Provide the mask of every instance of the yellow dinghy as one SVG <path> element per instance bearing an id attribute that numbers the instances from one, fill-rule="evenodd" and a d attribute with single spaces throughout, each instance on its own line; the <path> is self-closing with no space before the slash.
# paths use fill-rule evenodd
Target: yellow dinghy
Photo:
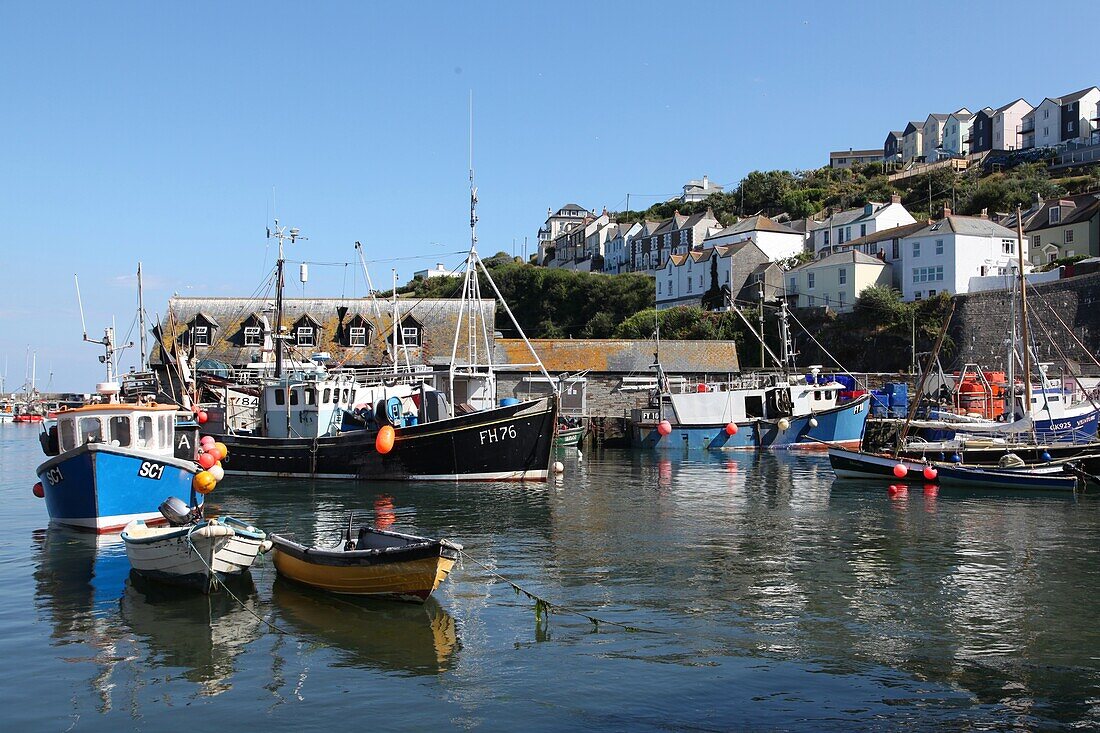
<path id="1" fill-rule="evenodd" d="M 462 548 L 460 544 L 451 542 L 381 530 L 368 526 L 361 527 L 354 541 L 350 522 L 343 542 L 329 548 L 307 547 L 294 541 L 292 537 L 275 534 L 269 535 L 274 548 L 273 561 L 280 576 L 332 593 L 418 602 L 424 602 L 447 577 Z"/>

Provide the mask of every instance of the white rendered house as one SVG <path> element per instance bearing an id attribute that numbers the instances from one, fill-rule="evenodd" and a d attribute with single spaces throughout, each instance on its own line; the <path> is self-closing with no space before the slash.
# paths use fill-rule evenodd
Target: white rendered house
<path id="1" fill-rule="evenodd" d="M 839 245 L 880 231 L 915 222 L 913 216 L 902 206 L 900 197 L 894 195 L 889 203 L 869 202 L 864 207 L 839 212 L 816 224 L 812 230 L 812 241 L 815 257 L 823 257 L 834 252 Z"/>
<path id="2" fill-rule="evenodd" d="M 957 216 L 947 209 L 943 218 L 917 231 L 901 240 L 902 265 L 901 280 L 903 300 L 909 301 L 922 299 L 944 292 L 955 294 L 968 292 L 970 278 L 1005 274 L 1017 259 L 1017 240 L 1016 233 L 983 217 Z M 1027 258 L 1027 239 L 1023 241 L 1025 261 Z"/>
<path id="3" fill-rule="evenodd" d="M 799 255 L 804 249 L 804 234 L 760 214 L 740 220 L 734 225 L 713 233 L 704 240 L 703 245 L 707 247 L 733 244 L 741 241 L 752 240 L 773 261 L 778 261 Z"/>

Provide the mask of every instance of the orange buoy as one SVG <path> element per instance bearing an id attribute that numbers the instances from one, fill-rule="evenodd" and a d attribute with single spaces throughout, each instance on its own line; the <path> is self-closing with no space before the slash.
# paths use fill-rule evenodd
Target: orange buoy
<path id="1" fill-rule="evenodd" d="M 211 472 L 205 470 L 198 473 L 193 477 L 192 486 L 197 492 L 204 495 L 210 493 L 215 487 L 217 482 L 214 476 Z"/>
<path id="2" fill-rule="evenodd" d="M 215 452 L 217 461 L 221 461 L 225 459 L 228 454 L 227 446 L 221 442 L 214 442 L 213 449 L 211 452 Z"/>
<path id="3" fill-rule="evenodd" d="M 389 453 L 393 449 L 395 438 L 395 432 L 393 427 L 389 425 L 384 425 L 378 432 L 375 445 L 377 452 L 384 455 Z"/>
<path id="4" fill-rule="evenodd" d="M 731 422 L 725 426 L 725 431 L 727 435 L 732 436 L 737 433 L 738 429 L 735 423 Z"/>
<path id="5" fill-rule="evenodd" d="M 32 489 L 33 494 L 38 498 L 44 498 L 44 488 L 42 482 L 36 482 Z"/>

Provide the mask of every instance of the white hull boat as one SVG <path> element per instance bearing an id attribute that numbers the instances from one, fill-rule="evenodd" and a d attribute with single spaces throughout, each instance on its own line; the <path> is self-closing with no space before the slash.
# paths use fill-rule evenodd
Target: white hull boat
<path id="1" fill-rule="evenodd" d="M 195 587 L 207 593 L 212 592 L 225 577 L 239 575 L 250 568 L 258 554 L 271 546 L 262 531 L 231 518 L 220 520 L 210 520 L 180 527 L 150 527 L 139 519 L 127 525 L 122 534 L 129 560 L 134 571 L 148 578 L 174 584 Z"/>

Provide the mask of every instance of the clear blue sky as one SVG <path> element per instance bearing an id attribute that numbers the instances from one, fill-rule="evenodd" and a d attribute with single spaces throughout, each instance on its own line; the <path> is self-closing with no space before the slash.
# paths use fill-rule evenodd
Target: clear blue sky
<path id="1" fill-rule="evenodd" d="M 362 240 L 371 260 L 422 254 L 426 259 L 396 263 L 402 280 L 437 260 L 453 265 L 467 244 L 467 96 L 473 90 L 482 251 L 491 254 L 533 237 L 548 208 L 572 201 L 591 208 L 647 205 L 700 175 L 730 186 L 752 169 L 817 167 L 831 149 L 879 146 L 887 132 L 930 113 L 999 105 L 1022 95 L 1033 103 L 1100 82 L 1096 6 L 1080 3 L 1066 16 L 1043 17 L 1033 2 L 929 2 L 883 11 L 880 3 L 521 3 L 427 2 L 413 3 L 57 3 L 0 1 L 0 95 L 0 371 L 8 360 L 8 388 L 22 383 L 27 346 L 37 350 L 40 386 L 87 392 L 101 376 L 96 347 L 81 344 L 72 274 L 80 274 L 89 329 L 96 336 L 114 315 L 123 336 L 133 317 L 135 262 L 144 260 L 149 311 L 163 313 L 170 294 L 249 296 L 273 264 L 263 231 L 272 214 L 272 189 L 280 218 L 310 236 L 289 257 L 332 262 L 353 261 L 353 241 Z M 357 268 L 313 268 L 305 293 L 319 296 L 364 293 Z M 377 263 L 371 276 L 388 283 L 390 263 Z"/>

